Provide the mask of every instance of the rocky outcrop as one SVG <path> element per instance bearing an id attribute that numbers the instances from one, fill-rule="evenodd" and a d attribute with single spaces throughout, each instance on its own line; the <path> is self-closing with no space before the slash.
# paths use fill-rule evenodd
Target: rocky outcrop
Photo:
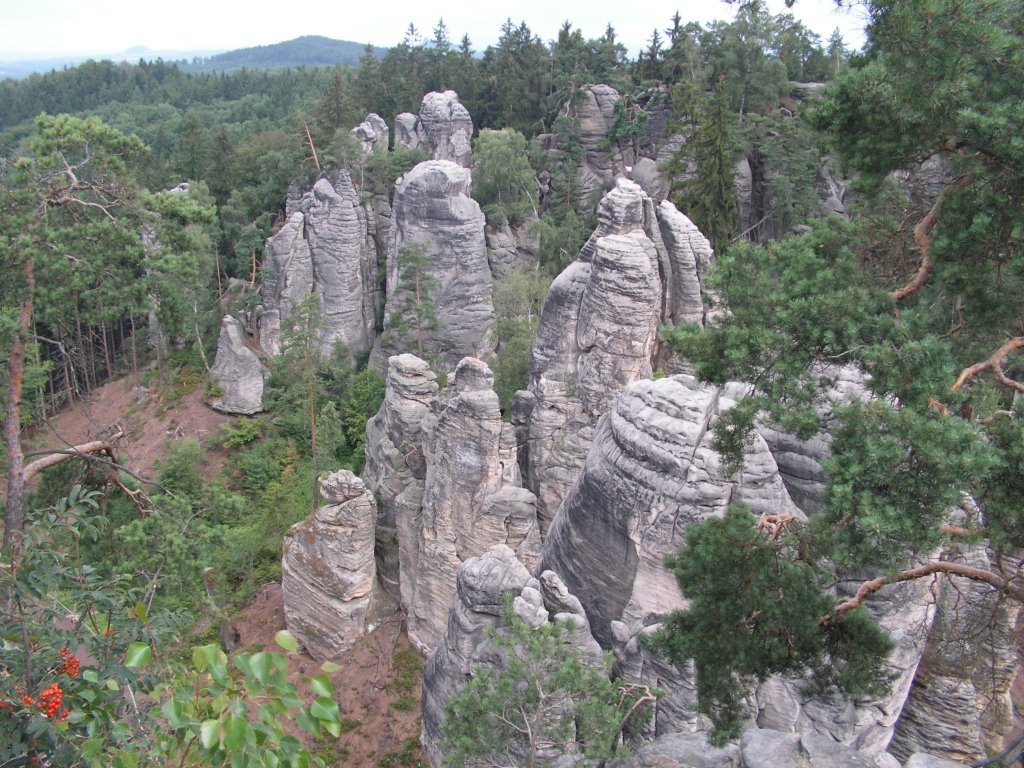
<path id="1" fill-rule="evenodd" d="M 422 344 L 422 357 L 440 356 L 449 369 L 465 356 L 485 357 L 492 349 L 491 332 L 493 324 L 492 283 L 485 242 L 484 217 L 478 204 L 469 196 L 471 181 L 469 170 L 448 161 L 427 161 L 416 166 L 402 178 L 395 192 L 393 222 L 390 235 L 387 264 L 387 301 L 384 318 L 385 333 L 374 349 L 370 364 L 383 372 L 389 355 L 418 350 Z"/>
<path id="2" fill-rule="evenodd" d="M 319 660 L 334 658 L 348 651 L 363 633 L 372 629 L 368 624 L 375 583 L 374 548 L 374 526 L 377 514 L 373 495 L 361 480 L 346 469 L 323 477 L 320 486 L 325 503 L 307 520 L 293 526 L 285 536 L 282 564 L 282 589 L 287 627 L 311 656 Z"/>
<path id="3" fill-rule="evenodd" d="M 471 139 L 473 132 L 473 125 L 471 116 L 454 91 L 449 90 L 442 92 L 432 92 L 425 95 L 420 107 L 419 120 L 431 149 L 431 159 L 451 161 L 465 168 L 470 168 L 472 158 Z"/>
<path id="4" fill-rule="evenodd" d="M 688 527 L 723 513 L 730 504 L 743 503 L 756 515 L 765 512 L 804 515 L 793 503 L 768 443 L 757 434 L 747 452 L 742 475 L 725 475 L 718 454 L 709 446 L 715 416 L 731 406 L 746 388 L 700 386 L 690 377 L 681 375 L 655 381 L 640 381 L 627 388 L 597 425 L 586 463 L 548 532 L 539 567 L 556 571 L 584 606 L 598 642 L 615 651 L 621 673 L 630 679 L 658 685 L 669 692 L 658 705 L 656 733 L 703 729 L 697 714 L 692 669 L 676 669 L 650 654 L 640 642 L 643 635 L 655 631 L 659 617 L 684 606 L 672 573 L 663 567 L 664 556 L 682 547 Z M 853 702 L 809 697 L 797 684 L 780 679 L 769 680 L 753 693 L 752 719 L 761 727 L 827 735 L 828 739 L 874 755 L 884 750 L 921 655 L 924 636 L 932 616 L 927 584 L 905 583 L 884 589 L 870 604 L 873 614 L 898 644 L 888 664 L 895 679 L 891 694 L 882 700 Z M 854 591 L 862 579 L 851 576 L 840 581 L 840 595 Z"/>
<path id="5" fill-rule="evenodd" d="M 387 152 L 389 144 L 389 130 L 385 121 L 378 115 L 370 112 L 363 121 L 355 128 L 351 132 L 362 145 L 367 155 L 372 154 L 376 151 Z"/>
<path id="6" fill-rule="evenodd" d="M 403 570 L 408 576 L 416 572 L 424 484 L 426 476 L 425 439 L 433 427 L 439 407 L 437 378 L 426 362 L 410 354 L 403 354 L 389 359 L 384 402 L 377 413 L 366 425 L 366 462 L 362 476 L 379 501 L 376 529 L 376 555 L 379 576 L 384 587 L 392 597 L 408 607 L 412 601 L 412 582 L 407 582 L 403 591 L 399 575 Z"/>
<path id="7" fill-rule="evenodd" d="M 401 113 L 395 117 L 395 146 L 401 145 L 413 150 L 418 149 L 427 143 L 427 138 L 425 130 L 418 116 L 411 113 Z"/>
<path id="8" fill-rule="evenodd" d="M 507 223 L 492 226 L 488 225 L 485 230 L 487 257 L 492 276 L 496 280 L 506 277 L 516 270 L 537 268 L 540 245 L 539 238 L 531 232 L 536 221 L 534 217 L 514 228 Z"/>
<path id="9" fill-rule="evenodd" d="M 667 201 L 658 206 L 632 181 L 621 178 L 601 202 L 597 228 L 582 250 L 579 258 L 558 276 L 549 289 L 532 353 L 529 391 L 521 394 L 515 418 L 518 427 L 527 486 L 537 495 L 542 528 L 546 530 L 583 464 L 597 420 L 626 385 L 651 375 L 655 363 L 664 365 L 656 334 L 659 324 L 686 319 L 703 322 L 701 277 L 712 257 L 710 246 L 689 221 Z"/>
<path id="10" fill-rule="evenodd" d="M 290 213 L 286 225 L 267 241 L 264 253 L 263 313 L 258 324 L 262 348 L 270 355 L 280 352 L 280 323 L 312 292 L 318 296 L 322 322 L 320 340 L 322 349 L 327 352 L 337 343 L 342 343 L 353 357 L 369 351 L 373 341 L 377 298 L 376 249 L 370 235 L 366 212 L 348 174 L 342 171 L 332 185 L 327 178 L 318 179 L 311 191 L 297 200 L 290 200 Z"/>
<path id="11" fill-rule="evenodd" d="M 466 561 L 460 566 L 443 638 L 425 666 L 422 698 L 423 745 L 433 767 L 443 763 L 440 738 L 446 704 L 481 669 L 494 669 L 502 664 L 501 653 L 488 636 L 489 631 L 501 631 L 503 624 L 502 613 L 506 598 L 511 599 L 514 614 L 535 630 L 548 621 L 560 621 L 567 627 L 566 640 L 579 654 L 584 663 L 601 664 L 601 650 L 589 633 L 589 623 L 581 605 L 568 591 L 555 573 L 543 572 L 535 579 L 509 547 L 499 544 Z"/>
<path id="12" fill-rule="evenodd" d="M 987 585 L 961 577 L 947 577 L 935 586 L 939 591 L 938 614 L 928 638 L 927 645 L 908 700 L 900 713 L 890 750 L 900 758 L 917 751 L 925 751 L 958 761 L 973 762 L 984 758 L 989 748 L 998 751 L 1002 746 L 1002 738 L 1014 721 L 1014 707 L 1009 691 L 1019 668 L 1019 651 L 1014 632 L 1021 611 L 1019 603 L 1003 598 Z M 985 570 L 996 570 L 995 564 L 983 546 L 964 547 L 961 557 L 965 564 Z M 1011 557 L 1003 554 L 1002 567 L 1012 571 Z"/>
<path id="13" fill-rule="evenodd" d="M 521 488 L 514 433 L 510 425 L 502 421 L 497 395 L 493 390 L 493 375 L 485 363 L 469 357 L 459 363 L 444 406 L 426 443 L 426 474 L 415 568 L 411 573 L 402 572 L 403 596 L 411 591 L 411 599 L 405 604 L 410 641 L 426 653 L 434 648 L 444 633 L 445 612 L 455 594 L 456 572 L 463 561 L 479 555 L 496 542 L 515 546 L 518 556 L 531 568 L 537 561 L 540 543 L 533 494 Z"/>
<path id="14" fill-rule="evenodd" d="M 209 372 L 220 388 L 220 394 L 211 401 L 211 406 L 216 410 L 230 414 L 250 415 L 260 411 L 264 386 L 265 370 L 257 355 L 247 344 L 247 336 L 241 323 L 229 314 L 223 318 L 214 365 Z"/>
<path id="15" fill-rule="evenodd" d="M 462 359 L 442 400 L 438 398 L 436 378 L 425 362 L 409 354 L 390 358 L 385 402 L 367 427 L 366 483 L 381 501 L 377 527 L 377 557 L 384 585 L 400 601 L 407 618 L 410 639 L 422 652 L 433 650 L 444 632 L 444 617 L 454 595 L 456 572 L 461 563 L 499 543 L 509 546 L 522 562 L 533 568 L 539 556 L 540 539 L 534 494 L 521 487 L 514 432 L 502 419 L 490 369 L 476 358 Z"/>
<path id="16" fill-rule="evenodd" d="M 609 85 L 599 84 L 585 87 L 575 105 L 580 144 L 584 152 L 583 176 L 595 180 L 589 183 L 592 189 L 610 188 L 614 183 L 616 177 L 621 174 L 625 165 L 632 165 L 635 159 L 630 148 L 624 152 L 616 143 L 609 146 L 607 135 L 614 124 L 614 108 L 620 97 L 619 93 Z"/>

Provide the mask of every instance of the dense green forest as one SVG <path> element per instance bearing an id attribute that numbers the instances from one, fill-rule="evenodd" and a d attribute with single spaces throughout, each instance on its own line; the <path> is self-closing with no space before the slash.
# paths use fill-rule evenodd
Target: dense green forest
<path id="1" fill-rule="evenodd" d="M 443 20 L 426 36 L 414 28 L 382 55 L 369 45 L 350 66 L 191 72 L 165 62 L 98 62 L 0 83 L 0 326 L 6 465 L 4 553 L 0 560 L 0 625 L 5 649 L 0 702 L 0 765 L 309 765 L 307 747 L 281 724 L 290 717 L 313 736 L 338 735 L 341 720 L 328 679 L 312 675 L 313 705 L 299 699 L 278 655 L 263 650 L 228 660 L 215 644 L 221 619 L 245 605 L 258 585 L 279 578 L 282 535 L 315 504 L 309 479 L 324 470 L 362 467 L 366 423 L 383 401 L 384 379 L 344 352 L 325 359 L 316 351 L 317 307 L 304 304 L 282 328 L 283 354 L 274 361 L 261 417 L 235 420 L 206 443 L 175 441 L 151 478 L 136 475 L 101 450 L 32 471 L 39 429 L 56 411 L 123 376 L 172 405 L 198 388 L 214 395 L 209 369 L 224 311 L 256 302 L 264 240 L 281 225 L 286 191 L 339 168 L 352 170 L 365 196 L 386 195 L 419 157 L 399 147 L 365 158 L 349 132 L 368 113 L 417 112 L 425 92 L 454 89 L 474 119 L 474 193 L 491 225 L 537 218 L 541 271 L 496 288 L 497 334 L 507 353 L 494 366 L 505 411 L 520 388 L 545 287 L 576 255 L 595 224 L 595 207 L 578 195 L 580 93 L 587 84 L 607 83 L 622 96 L 608 142 L 638 141 L 657 106 L 684 147 L 663 166 L 672 198 L 714 242 L 719 261 L 713 279 L 723 318 L 712 330 L 666 329 L 665 336 L 707 382 L 756 381 L 758 390 L 720 420 L 717 447 L 736 467 L 757 420 L 769 418 L 804 438 L 820 426 L 814 407 L 829 382 L 821 366 L 849 362 L 870 373 L 872 400 L 841 412 L 825 513 L 806 526 L 787 519 L 770 542 L 733 513 L 691 535 L 691 557 L 671 562 L 686 596 L 735 595 L 712 605 L 698 599 L 653 640 L 671 659 L 698 662 L 700 706 L 721 739 L 737 735 L 744 680 L 810 668 L 830 687 L 858 693 L 877 691 L 887 642 L 859 609 L 866 596 L 834 605 L 825 559 L 851 569 L 880 568 L 892 581 L 916 576 L 900 570 L 908 552 L 929 552 L 950 539 L 944 516 L 969 494 L 985 512 L 957 523 L 955 535 L 1007 548 L 1024 545 L 1024 433 L 1020 421 L 1024 237 L 1024 54 L 1022 9 L 1008 0 L 930 0 L 920 3 L 872 3 L 867 47 L 854 55 L 837 34 L 824 42 L 790 15 L 773 16 L 757 1 L 738 3 L 735 20 L 704 25 L 657 19 L 646 49 L 630 60 L 611 25 L 602 37 L 587 39 L 568 21 L 548 44 L 511 18 L 484 52 L 452 39 Z M 731 170 L 738 156 L 757 157 L 771 169 L 773 231 L 740 231 Z M 818 220 L 814 173 L 830 152 L 856 180 L 852 219 Z M 892 174 L 935 156 L 948 164 L 941 191 L 925 203 L 898 189 Z M 737 583 L 748 568 L 726 555 L 742 550 L 767 561 L 765 580 Z M 830 82 L 824 97 L 805 104 L 792 95 L 800 82 Z M 1018 573 L 988 580 L 1016 600 L 1024 597 Z M 125 705 L 125 689 L 164 703 L 150 709 Z M 200 620 L 195 655 L 174 646 Z M 256 719 L 235 703 L 246 694 L 263 703 Z M 554 180 L 545 196 L 531 192 L 540 175 Z M 217 449 L 228 458 L 208 473 L 207 454 Z M 558 155 L 542 150 L 542 136 L 553 136 Z M 79 654 L 97 662 L 78 676 Z"/>

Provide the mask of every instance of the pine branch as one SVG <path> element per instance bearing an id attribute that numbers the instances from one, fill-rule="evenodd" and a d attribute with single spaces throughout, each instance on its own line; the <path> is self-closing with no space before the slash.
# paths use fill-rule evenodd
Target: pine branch
<path id="1" fill-rule="evenodd" d="M 980 372 L 991 369 L 996 379 L 1002 384 L 1019 392 L 1024 392 L 1024 384 L 1008 378 L 1002 369 L 1002 362 L 1010 353 L 1024 348 L 1024 335 L 1011 338 L 984 361 L 975 364 L 963 369 L 952 387 L 950 392 L 958 392 L 966 382 Z"/>

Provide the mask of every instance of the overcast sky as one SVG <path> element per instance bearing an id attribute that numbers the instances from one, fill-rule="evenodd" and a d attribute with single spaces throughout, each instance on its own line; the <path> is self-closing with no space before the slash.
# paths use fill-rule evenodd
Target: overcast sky
<path id="1" fill-rule="evenodd" d="M 677 8 L 684 22 L 692 20 L 704 23 L 715 18 L 731 19 L 735 7 L 718 0 L 669 0 L 558 2 L 551 0 L 518 0 L 509 4 L 485 0 L 452 0 L 443 4 L 412 0 L 387 0 L 378 3 L 343 0 L 292 5 L 278 0 L 180 0 L 142 3 L 137 0 L 0 0 L 0 60 L 60 55 L 112 55 L 140 45 L 156 51 L 197 51 L 226 50 L 276 43 L 311 34 L 389 47 L 401 40 L 410 21 L 427 37 L 442 14 L 454 42 L 467 33 L 477 51 L 496 41 L 503 20 L 524 21 L 544 42 L 554 38 L 561 23 L 567 18 L 589 38 L 601 35 L 609 21 L 633 57 L 655 29 L 664 30 Z M 799 0 L 790 12 L 825 40 L 837 26 L 849 46 L 861 46 L 863 23 L 857 12 L 837 10 L 834 0 Z M 773 13 L 787 12 L 782 0 L 768 0 Z"/>

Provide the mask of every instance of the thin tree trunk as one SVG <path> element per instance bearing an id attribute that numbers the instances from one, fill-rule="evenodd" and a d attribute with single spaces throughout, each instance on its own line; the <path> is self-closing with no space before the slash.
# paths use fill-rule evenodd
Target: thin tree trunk
<path id="1" fill-rule="evenodd" d="M 5 403 L 5 445 L 8 453 L 7 472 L 7 496 L 4 517 L 3 550 L 10 552 L 11 562 L 15 561 L 20 551 L 21 539 L 20 535 L 24 524 L 25 498 L 24 458 L 20 437 L 20 408 L 24 376 L 24 367 L 27 341 L 31 333 L 35 279 L 34 274 L 34 260 L 30 257 L 24 262 L 25 296 L 19 309 L 18 322 L 19 331 L 9 349 L 7 395 Z"/>
<path id="2" fill-rule="evenodd" d="M 131 340 L 131 354 L 132 376 L 132 382 L 134 386 L 137 382 L 138 369 L 136 339 L 136 327 L 134 317 L 134 315 L 130 316 Z"/>

